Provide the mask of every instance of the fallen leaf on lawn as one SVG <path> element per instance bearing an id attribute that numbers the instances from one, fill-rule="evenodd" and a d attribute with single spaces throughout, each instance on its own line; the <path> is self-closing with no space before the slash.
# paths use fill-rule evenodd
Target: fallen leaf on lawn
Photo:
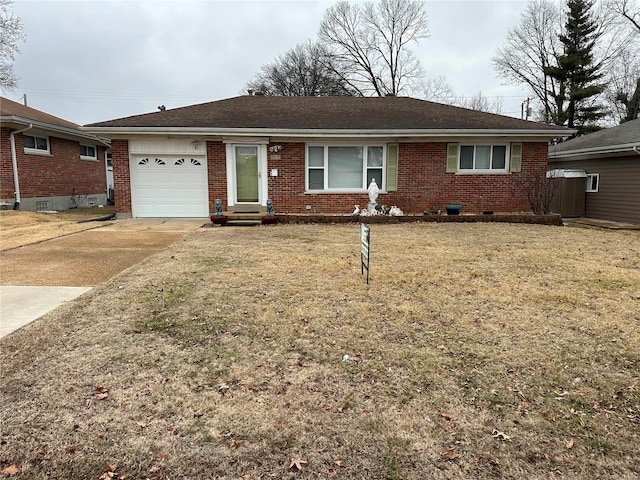
<path id="1" fill-rule="evenodd" d="M 503 432 L 498 431 L 494 429 L 492 433 L 492 437 L 496 438 L 502 441 L 505 441 L 510 440 L 510 437 Z"/>
<path id="2" fill-rule="evenodd" d="M 109 464 L 107 469 L 110 471 L 115 471 L 117 468 L 117 464 Z"/>
<path id="3" fill-rule="evenodd" d="M 459 457 L 459 456 L 455 451 L 453 448 L 451 448 L 442 453 L 441 454 L 441 458 L 444 460 L 453 460 Z"/>
<path id="4" fill-rule="evenodd" d="M 574 444 L 574 440 L 572 438 L 570 441 L 566 442 L 566 448 L 569 449 L 573 448 Z"/>
<path id="5" fill-rule="evenodd" d="M 344 468 L 345 466 L 344 461 L 340 460 L 335 460 L 334 463 L 335 464 L 340 467 Z"/>
<path id="6" fill-rule="evenodd" d="M 107 387 L 97 386 L 94 391 L 93 394 L 97 400 L 102 400 L 107 398 L 108 396 L 108 391 Z"/>
<path id="7" fill-rule="evenodd" d="M 110 471 L 103 473 L 99 478 L 99 480 L 108 480 L 114 478 L 115 474 L 114 472 Z"/>
<path id="8" fill-rule="evenodd" d="M 302 468 L 302 464 L 307 464 L 307 461 L 300 459 L 302 458 L 296 457 L 292 457 L 290 463 L 289 467 L 290 469 L 295 466 L 297 470 L 301 470 Z"/>
<path id="9" fill-rule="evenodd" d="M 0 473 L 11 476 L 20 473 L 20 469 L 15 465 L 17 464 L 12 464 L 7 467 L 3 469 Z"/>
<path id="10" fill-rule="evenodd" d="M 337 470 L 333 468 L 329 468 L 328 470 L 328 474 L 331 475 L 335 475 L 337 474 Z"/>
<path id="11" fill-rule="evenodd" d="M 439 416 L 447 420 L 451 420 L 453 417 L 453 415 L 444 412 L 440 412 Z"/>

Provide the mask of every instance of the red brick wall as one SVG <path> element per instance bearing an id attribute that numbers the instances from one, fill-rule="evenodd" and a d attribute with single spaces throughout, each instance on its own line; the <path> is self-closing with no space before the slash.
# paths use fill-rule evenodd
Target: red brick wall
<path id="1" fill-rule="evenodd" d="M 209 196 L 209 210 L 212 214 L 215 210 L 215 199 L 221 199 L 224 211 L 227 207 L 227 190 L 226 167 L 226 146 L 221 142 L 217 142 L 207 141 L 207 160 L 208 174 Z"/>
<path id="2" fill-rule="evenodd" d="M 10 130 L 5 128 L 0 128 L 0 198 L 5 199 L 14 199 L 14 184 L 12 168 L 11 149 L 9 136 Z"/>
<path id="3" fill-rule="evenodd" d="M 447 203 L 462 203 L 463 212 L 480 212 L 484 210 L 493 210 L 497 212 L 510 212 L 531 211 L 520 184 L 524 179 L 545 174 L 547 162 L 547 142 L 523 143 L 522 172 L 510 174 L 476 175 L 459 175 L 445 173 L 446 161 L 446 143 L 427 143 L 399 144 L 398 192 L 379 195 L 378 204 L 397 205 L 407 213 L 420 213 L 426 210 L 444 210 Z M 281 157 L 273 160 L 273 154 L 269 153 L 268 169 L 278 169 L 278 177 L 268 177 L 269 196 L 273 201 L 276 212 L 289 213 L 350 213 L 355 205 L 367 206 L 368 194 L 305 194 L 305 143 L 277 143 L 284 148 L 277 154 Z M 225 210 L 227 206 L 226 151 L 223 142 L 207 141 L 207 155 L 209 186 L 209 208 L 213 213 L 215 199 L 221 199 Z M 120 213 L 131 213 L 131 204 L 128 142 L 124 140 L 112 140 L 116 211 Z M 305 205 L 311 205 L 311 209 L 307 210 Z"/>
<path id="4" fill-rule="evenodd" d="M 428 143 L 400 144 L 398 178 L 398 191 L 379 195 L 377 202 L 388 206 L 397 205 L 406 213 L 420 213 L 426 210 L 445 210 L 445 205 L 451 203 L 462 204 L 463 212 L 480 212 L 484 210 L 493 210 L 497 212 L 510 212 L 529 211 L 530 207 L 519 183 L 529 176 L 545 175 L 547 161 L 547 142 L 523 144 L 522 172 L 513 174 L 473 175 L 446 174 L 446 143 Z M 297 213 L 347 213 L 352 211 L 356 203 L 364 207 L 368 202 L 368 194 L 304 194 L 305 168 L 305 143 L 279 143 L 284 148 L 279 152 L 280 160 L 272 160 L 269 153 L 268 169 L 278 168 L 278 177 L 269 177 L 269 196 L 273 201 L 276 212 Z M 305 205 L 311 205 L 312 209 L 306 210 Z"/>
<path id="5" fill-rule="evenodd" d="M 50 151 L 51 155 L 40 155 L 24 154 L 23 134 L 17 134 L 15 138 L 15 142 L 21 198 L 63 196 L 71 196 L 75 190 L 75 195 L 98 194 L 106 193 L 106 176 L 104 158 L 105 149 L 101 146 L 97 148 L 98 161 L 80 160 L 79 142 L 60 138 L 49 135 Z M 2 128 L 0 132 L 0 198 L 14 198 L 14 186 L 10 142 L 10 129 Z"/>
<path id="6" fill-rule="evenodd" d="M 126 213 L 130 214 L 132 212 L 131 201 L 131 190 L 128 140 L 112 139 L 111 144 L 114 183 L 114 196 L 116 213 Z"/>

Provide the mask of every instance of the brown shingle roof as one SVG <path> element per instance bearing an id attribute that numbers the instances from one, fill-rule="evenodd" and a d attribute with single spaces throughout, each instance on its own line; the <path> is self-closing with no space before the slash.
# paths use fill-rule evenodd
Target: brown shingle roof
<path id="1" fill-rule="evenodd" d="M 561 136 L 567 130 L 563 128 L 533 122 L 405 97 L 286 97 L 258 96 L 242 96 L 201 104 L 90 124 L 85 127 L 158 127 L 227 128 L 302 129 L 353 130 L 435 130 L 468 129 L 541 131 L 557 130 Z"/>
<path id="2" fill-rule="evenodd" d="M 54 116 L 27 106 L 26 106 L 3 97 L 0 97 L 0 116 L 13 116 L 25 119 L 57 126 L 72 129 L 79 130 L 79 125 Z"/>
<path id="3" fill-rule="evenodd" d="M 605 129 L 580 137 L 575 138 L 550 147 L 548 152 L 559 154 L 565 152 L 576 151 L 601 147 L 613 147 L 632 144 L 636 143 L 640 145 L 640 119 L 636 119 L 611 128 Z"/>

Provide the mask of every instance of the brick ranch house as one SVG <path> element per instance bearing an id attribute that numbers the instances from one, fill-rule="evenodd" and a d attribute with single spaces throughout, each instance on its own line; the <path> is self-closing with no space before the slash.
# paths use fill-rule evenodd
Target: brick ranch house
<path id="1" fill-rule="evenodd" d="M 426 210 L 444 210 L 446 204 L 461 204 L 464 212 L 479 212 L 489 209 L 498 212 L 531 211 L 522 184 L 544 177 L 547 167 L 548 140 L 573 133 L 567 129 L 405 97 L 288 97 L 246 95 L 218 101 L 96 123 L 82 127 L 85 131 L 110 138 L 114 169 L 116 211 L 121 216 L 146 217 L 205 217 L 213 212 L 215 199 L 221 199 L 225 210 L 234 211 L 264 207 L 271 198 L 277 213 L 348 214 L 356 204 L 367 205 L 367 185 L 374 177 L 380 189 L 378 204 L 397 205 L 407 213 L 421 213 Z"/>
<path id="2" fill-rule="evenodd" d="M 106 203 L 107 178 L 106 153 L 109 143 L 81 130 L 78 125 L 0 96 L 0 203 L 6 208 L 16 208 L 33 211 L 64 210 L 77 206 L 84 207 Z"/>

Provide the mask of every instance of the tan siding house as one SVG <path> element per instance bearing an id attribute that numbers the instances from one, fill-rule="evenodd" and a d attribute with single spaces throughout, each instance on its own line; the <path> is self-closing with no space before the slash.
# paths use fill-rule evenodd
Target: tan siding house
<path id="1" fill-rule="evenodd" d="M 630 223 L 640 224 L 640 118 L 618 126 L 564 142 L 549 148 L 549 169 L 583 170 L 587 175 L 587 183 L 585 203 L 585 217 Z"/>

